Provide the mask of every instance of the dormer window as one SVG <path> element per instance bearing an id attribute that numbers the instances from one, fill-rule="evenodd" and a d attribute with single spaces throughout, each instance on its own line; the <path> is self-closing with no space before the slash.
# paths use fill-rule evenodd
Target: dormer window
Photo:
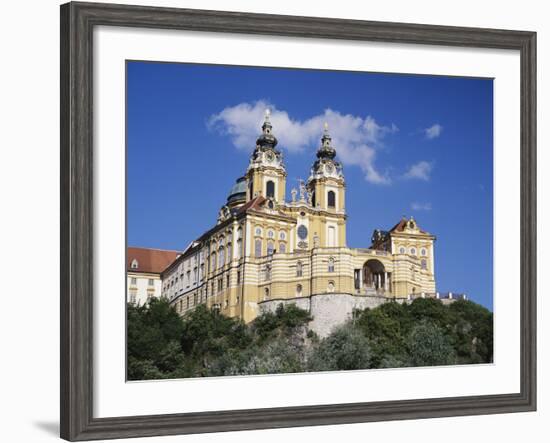
<path id="1" fill-rule="evenodd" d="M 131 269 L 138 269 L 139 265 L 138 261 L 135 259 L 133 259 L 131 263 Z"/>

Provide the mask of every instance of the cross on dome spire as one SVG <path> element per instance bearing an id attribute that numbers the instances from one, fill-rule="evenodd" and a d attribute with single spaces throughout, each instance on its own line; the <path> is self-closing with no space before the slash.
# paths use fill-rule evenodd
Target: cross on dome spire
<path id="1" fill-rule="evenodd" d="M 332 159 L 336 156 L 336 152 L 332 145 L 332 139 L 329 133 L 328 128 L 328 124 L 326 121 L 324 125 L 323 135 L 321 139 L 322 143 L 320 148 L 318 149 L 317 154 L 317 158 L 327 158 Z"/>
<path id="2" fill-rule="evenodd" d="M 269 108 L 266 108 L 264 115 L 264 121 L 262 127 L 262 133 L 257 140 L 257 146 L 262 147 L 266 147 L 275 148 L 278 142 L 276 138 L 272 133 L 272 125 L 270 119 L 271 112 Z"/>

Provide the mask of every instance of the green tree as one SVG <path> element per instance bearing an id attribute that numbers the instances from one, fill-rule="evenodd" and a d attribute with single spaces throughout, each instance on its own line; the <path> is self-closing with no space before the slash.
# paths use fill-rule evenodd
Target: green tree
<path id="1" fill-rule="evenodd" d="M 493 361 L 493 313 L 482 306 L 472 302 L 463 300 L 460 300 L 453 303 L 449 306 L 449 310 L 454 320 L 454 324 L 452 332 L 453 343 L 460 363 L 487 363 Z"/>
<path id="2" fill-rule="evenodd" d="M 456 357 L 451 341 L 442 328 L 438 326 L 433 320 L 422 319 L 418 324 L 414 326 L 407 338 L 406 342 L 409 358 L 410 366 L 426 366 L 447 365 L 455 363 Z"/>
<path id="3" fill-rule="evenodd" d="M 180 366 L 183 362 L 184 357 L 181 351 L 180 342 L 183 330 L 183 321 L 166 300 L 153 298 L 147 305 L 141 306 L 128 305 L 127 316 L 127 341 L 128 363 L 128 378 L 132 380 L 148 378 L 162 378 Z"/>
<path id="4" fill-rule="evenodd" d="M 331 334 L 319 342 L 313 349 L 308 362 L 308 371 L 314 371 L 346 370 L 363 369 L 370 367 L 371 357 L 370 347 L 367 338 L 353 325 L 349 323 L 345 325 L 335 329 Z"/>
<path id="5" fill-rule="evenodd" d="M 183 331 L 181 337 L 181 346 L 187 358 L 186 366 L 197 376 L 219 375 L 216 368 L 220 367 L 217 360 L 231 350 L 245 349 L 252 342 L 252 338 L 247 328 L 240 320 L 224 316 L 213 310 L 208 309 L 205 305 L 199 305 L 193 310 L 188 312 L 183 319 Z"/>
<path id="6" fill-rule="evenodd" d="M 295 333 L 297 329 L 305 327 L 312 319 L 309 313 L 293 304 L 285 306 L 281 303 L 277 307 L 274 313 L 268 312 L 259 315 L 252 323 L 251 328 L 261 341 L 278 336 L 283 335 L 289 336 Z"/>
<path id="7" fill-rule="evenodd" d="M 410 316 L 406 306 L 395 302 L 390 302 L 373 309 L 367 309 L 355 313 L 354 325 L 363 333 L 368 340 L 372 353 L 372 367 L 389 367 L 390 362 L 401 362 L 405 359 L 404 354 L 406 353 L 405 338 L 409 328 L 410 320 Z"/>

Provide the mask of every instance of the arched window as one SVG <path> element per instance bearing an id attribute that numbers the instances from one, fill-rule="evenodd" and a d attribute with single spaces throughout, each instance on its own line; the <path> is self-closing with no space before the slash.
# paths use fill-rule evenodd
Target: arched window
<path id="1" fill-rule="evenodd" d="M 272 255 L 274 252 L 274 245 L 272 241 L 269 241 L 267 244 L 267 255 Z"/>
<path id="2" fill-rule="evenodd" d="M 241 258 L 242 256 L 242 240 L 239 238 L 237 241 L 237 258 Z"/>
<path id="3" fill-rule="evenodd" d="M 329 281 L 328 284 L 327 288 L 328 292 L 334 292 L 335 288 L 335 283 L 333 281 Z"/>
<path id="4" fill-rule="evenodd" d="M 281 231 L 279 235 L 280 240 L 284 240 L 286 239 L 286 235 L 284 231 Z"/>
<path id="5" fill-rule="evenodd" d="M 421 262 L 421 268 L 425 270 L 427 269 L 427 261 L 426 259 L 422 259 Z"/>
<path id="6" fill-rule="evenodd" d="M 264 291 L 264 300 L 268 300 L 269 298 L 269 288 L 265 288 Z"/>
<path id="7" fill-rule="evenodd" d="M 260 257 L 262 254 L 262 241 L 259 239 L 258 238 L 255 242 L 255 255 L 256 257 Z"/>
<path id="8" fill-rule="evenodd" d="M 314 190 L 312 193 L 312 205 L 315 209 L 316 205 L 316 194 Z"/>
<path id="9" fill-rule="evenodd" d="M 271 278 L 271 267 L 270 265 L 266 265 L 265 272 L 264 276 L 265 280 L 270 280 Z"/>
<path id="10" fill-rule="evenodd" d="M 261 236 L 262 234 L 262 229 L 259 227 L 258 226 L 255 230 L 255 235 L 257 236 Z"/>
<path id="11" fill-rule="evenodd" d="M 427 249 L 423 248 L 421 250 L 421 255 L 424 256 L 425 256 L 427 251 L 425 250 Z"/>
<path id="12" fill-rule="evenodd" d="M 284 243 L 279 243 L 279 252 L 282 253 L 286 253 L 286 244 Z"/>
<path id="13" fill-rule="evenodd" d="M 300 284 L 299 283 L 296 287 L 296 295 L 297 297 L 301 297 L 302 295 L 302 285 Z"/>
<path id="14" fill-rule="evenodd" d="M 216 252 L 212 252 L 211 257 L 211 270 L 215 270 L 216 268 Z"/>
<path id="15" fill-rule="evenodd" d="M 139 266 L 139 264 L 137 260 L 135 259 L 133 259 L 131 263 L 131 269 L 137 269 Z"/>
<path id="16" fill-rule="evenodd" d="M 266 183 L 266 197 L 269 198 L 274 198 L 275 196 L 275 184 L 273 181 L 269 180 Z"/>
<path id="17" fill-rule="evenodd" d="M 335 201 L 336 195 L 335 197 L 335 192 L 331 190 L 332 191 L 328 191 L 327 197 L 328 203 L 328 207 L 331 208 L 335 208 Z"/>
<path id="18" fill-rule="evenodd" d="M 296 276 L 298 277 L 302 277 L 303 273 L 303 266 L 302 262 L 298 261 L 296 267 Z"/>
<path id="19" fill-rule="evenodd" d="M 405 249 L 406 248 L 402 247 L 399 249 L 399 253 L 401 254 L 405 254 Z"/>
<path id="20" fill-rule="evenodd" d="M 223 247 L 220 247 L 218 251 L 218 268 L 220 268 L 224 266 L 225 262 L 225 251 Z"/>
<path id="21" fill-rule="evenodd" d="M 231 262 L 232 256 L 232 250 L 233 252 L 232 243 L 230 242 L 227 243 L 226 252 L 226 262 L 229 263 Z"/>
<path id="22" fill-rule="evenodd" d="M 411 248 L 410 250 L 410 254 L 412 255 L 416 255 L 416 250 L 415 248 Z"/>
<path id="23" fill-rule="evenodd" d="M 330 257 L 328 261 L 328 272 L 334 272 L 335 268 L 334 263 L 334 258 Z"/>

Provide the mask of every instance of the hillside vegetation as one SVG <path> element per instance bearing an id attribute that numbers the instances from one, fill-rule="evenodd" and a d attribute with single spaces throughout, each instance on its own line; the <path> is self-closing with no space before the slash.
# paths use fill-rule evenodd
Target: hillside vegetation
<path id="1" fill-rule="evenodd" d="M 408 305 L 390 302 L 373 309 L 355 311 L 352 319 L 337 328 L 326 338 L 321 339 L 307 327 L 311 319 L 309 313 L 292 305 L 285 307 L 280 305 L 275 313 L 263 313 L 248 325 L 200 306 L 181 317 L 164 299 L 152 299 L 147 306 L 128 306 L 128 380 L 134 380 L 323 371 L 485 363 L 493 362 L 493 314 L 483 307 L 470 301 L 457 301 L 447 306 L 434 299 L 417 299 Z"/>

